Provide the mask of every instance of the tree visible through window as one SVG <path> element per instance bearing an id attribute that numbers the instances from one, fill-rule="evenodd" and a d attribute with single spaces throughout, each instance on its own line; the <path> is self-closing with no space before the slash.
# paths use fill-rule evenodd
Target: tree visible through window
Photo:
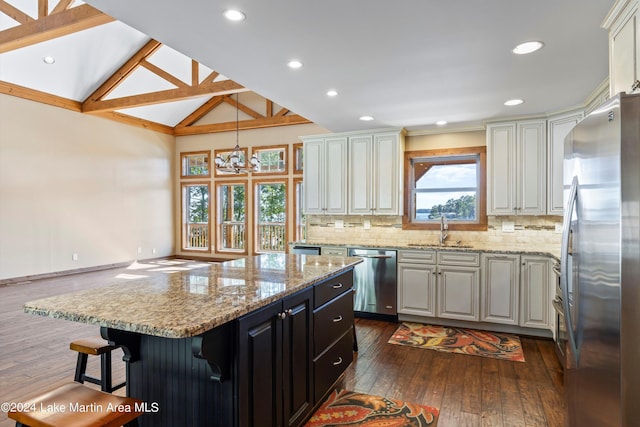
<path id="1" fill-rule="evenodd" d="M 261 182 L 256 184 L 255 188 L 256 208 L 256 252 L 284 252 L 286 243 L 286 219 L 287 215 L 286 208 L 286 184 L 283 182 L 275 182 L 263 183 Z"/>
<path id="2" fill-rule="evenodd" d="M 437 150 L 405 153 L 406 163 L 410 166 L 406 172 L 405 183 L 408 190 L 408 198 L 403 219 L 403 228 L 414 229 L 434 229 L 438 227 L 440 219 L 444 216 L 452 225 L 457 224 L 462 226 L 457 229 L 486 229 L 485 178 L 486 173 L 485 160 L 485 147 L 472 147 L 461 149 Z"/>
<path id="3" fill-rule="evenodd" d="M 198 184 L 196 185 L 183 185 L 183 249 L 189 249 L 204 250 L 209 249 L 209 184 Z"/>

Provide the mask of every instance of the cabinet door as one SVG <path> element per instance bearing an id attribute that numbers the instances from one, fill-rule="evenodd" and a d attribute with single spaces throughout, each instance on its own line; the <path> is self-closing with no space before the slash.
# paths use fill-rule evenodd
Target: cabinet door
<path id="1" fill-rule="evenodd" d="M 612 31 L 610 35 L 610 53 L 611 97 L 621 92 L 631 92 L 634 82 L 640 78 L 638 67 L 638 62 L 640 54 L 640 29 L 638 29 L 638 5 L 633 5 L 621 18 L 619 23 Z"/>
<path id="2" fill-rule="evenodd" d="M 324 151 L 325 147 L 323 139 L 304 140 L 303 150 L 305 162 L 303 174 L 304 186 L 304 212 L 308 214 L 320 214 L 324 213 L 324 172 L 325 166 L 324 157 Z"/>
<path id="3" fill-rule="evenodd" d="M 436 269 L 435 265 L 427 265 L 398 263 L 398 313 L 432 317 L 436 316 Z"/>
<path id="4" fill-rule="evenodd" d="M 401 186 L 400 167 L 401 163 L 399 147 L 400 142 L 397 134 L 383 134 L 374 136 L 373 147 L 373 163 L 371 179 L 373 183 L 373 201 L 372 199 L 373 213 L 376 215 L 397 215 L 401 214 L 400 206 L 401 190 Z"/>
<path id="5" fill-rule="evenodd" d="M 516 152 L 515 137 L 516 127 L 515 123 L 509 123 L 497 125 L 487 125 L 487 213 L 490 215 L 509 215 L 515 213 L 516 183 Z"/>
<path id="6" fill-rule="evenodd" d="M 243 317 L 238 320 L 238 411 L 239 427 L 283 426 L 282 393 L 282 321 L 279 315 L 282 311 L 282 303 L 278 302 Z"/>
<path id="7" fill-rule="evenodd" d="M 479 268 L 471 267 L 458 267 L 438 266 L 438 305 L 437 309 L 438 317 L 471 321 L 479 321 Z"/>
<path id="8" fill-rule="evenodd" d="M 349 198 L 348 205 L 349 214 L 354 215 L 368 215 L 372 214 L 373 207 L 372 196 L 372 178 L 373 140 L 372 135 L 364 135 L 349 137 Z"/>
<path id="9" fill-rule="evenodd" d="M 313 306 L 312 302 L 313 288 L 309 289 L 286 298 L 283 303 L 283 312 L 287 314 L 282 323 L 283 329 L 283 348 L 282 352 L 283 380 L 284 416 L 288 426 L 297 425 L 310 414 L 313 407 L 314 392 L 312 371 L 313 367 Z"/>
<path id="10" fill-rule="evenodd" d="M 329 214 L 347 214 L 347 199 L 346 195 L 347 189 L 347 137 L 325 138 L 325 151 L 324 174 L 325 187 L 324 188 L 325 209 L 324 213 Z M 305 191 L 307 185 L 305 180 Z M 305 170 L 307 167 L 305 162 Z"/>
<path id="11" fill-rule="evenodd" d="M 548 163 L 547 204 L 547 213 L 550 215 L 563 215 L 564 206 L 563 203 L 563 172 L 564 150 L 564 139 L 577 123 L 581 121 L 583 117 L 583 112 L 578 112 L 567 115 L 557 116 L 549 119 L 548 126 L 547 145 Z"/>
<path id="12" fill-rule="evenodd" d="M 481 321 L 488 322 L 515 325 L 519 323 L 519 292 L 520 282 L 519 278 L 520 266 L 520 256 L 507 254 L 502 255 L 482 254 L 481 296 Z"/>
<path id="13" fill-rule="evenodd" d="M 518 122 L 517 129 L 517 147 L 518 157 L 517 164 L 518 170 L 517 175 L 517 200 L 516 213 L 527 215 L 546 215 L 546 142 L 545 121 Z"/>
<path id="14" fill-rule="evenodd" d="M 543 257 L 521 256 L 521 307 L 520 326 L 538 328 L 550 328 L 550 308 L 551 304 L 549 284 L 550 284 L 550 271 L 549 260 Z"/>

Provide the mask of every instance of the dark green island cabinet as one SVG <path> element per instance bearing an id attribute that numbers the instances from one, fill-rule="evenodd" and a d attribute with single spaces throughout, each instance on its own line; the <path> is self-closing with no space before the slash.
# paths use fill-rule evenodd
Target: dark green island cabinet
<path id="1" fill-rule="evenodd" d="M 103 337 L 125 348 L 125 359 L 129 360 L 127 393 L 148 403 L 151 408 L 158 408 L 157 412 L 149 411 L 139 419 L 141 427 L 173 427 L 177 426 L 204 427 L 268 427 L 301 426 L 324 400 L 353 359 L 354 346 L 353 305 L 353 269 L 348 269 L 200 335 L 179 339 L 162 337 L 103 327 L 101 331 Z"/>

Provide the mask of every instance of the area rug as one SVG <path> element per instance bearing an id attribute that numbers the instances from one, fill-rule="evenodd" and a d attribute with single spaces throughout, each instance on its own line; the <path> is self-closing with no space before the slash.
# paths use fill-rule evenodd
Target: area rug
<path id="1" fill-rule="evenodd" d="M 403 322 L 398 328 L 388 342 L 392 344 L 403 345 L 440 351 L 487 357 L 519 362 L 525 361 L 519 337 L 513 334 L 489 332 L 479 330 L 428 325 L 408 322 Z"/>
<path id="2" fill-rule="evenodd" d="M 305 427 L 334 427 L 338 426 L 363 427 L 436 427 L 439 412 L 437 408 L 404 402 L 399 400 L 365 394 L 344 390 L 334 390 L 328 398 L 305 425 Z"/>

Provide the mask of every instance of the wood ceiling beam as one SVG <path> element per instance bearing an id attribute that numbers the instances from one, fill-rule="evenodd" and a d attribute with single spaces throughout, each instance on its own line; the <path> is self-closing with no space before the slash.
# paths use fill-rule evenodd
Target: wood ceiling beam
<path id="1" fill-rule="evenodd" d="M 140 65 L 150 71 L 177 87 L 186 87 L 189 85 L 171 74 L 144 59 L 140 61 Z"/>
<path id="2" fill-rule="evenodd" d="M 287 115 L 290 111 L 290 110 L 286 108 L 282 108 L 282 109 L 278 111 L 275 115 L 275 117 L 282 117 Z"/>
<path id="3" fill-rule="evenodd" d="M 114 21 L 114 18 L 107 15 L 87 4 L 84 4 L 79 6 L 46 16 L 40 19 L 27 22 L 19 26 L 6 29 L 0 32 L 0 53 L 6 52 L 70 34 Z"/>
<path id="4" fill-rule="evenodd" d="M 38 0 L 38 19 L 42 19 L 48 15 L 48 1 L 46 0 Z"/>
<path id="5" fill-rule="evenodd" d="M 159 42 L 153 39 L 149 41 L 112 75 L 83 102 L 85 103 L 92 102 L 96 102 L 108 94 L 113 90 L 128 76 L 138 67 L 141 61 L 153 53 L 163 45 Z"/>
<path id="6" fill-rule="evenodd" d="M 62 108 L 78 112 L 81 112 L 81 103 L 77 101 L 72 100 L 21 86 L 1 81 L 0 82 L 0 93 L 13 96 Z"/>
<path id="7" fill-rule="evenodd" d="M 244 87 L 230 80 L 197 86 L 196 88 L 189 86 L 185 87 L 136 95 L 113 99 L 96 101 L 85 101 L 83 104 L 83 112 L 91 113 L 116 110 L 181 100 L 188 99 L 205 95 L 215 94 L 222 95 L 232 93 L 247 91 Z"/>
<path id="8" fill-rule="evenodd" d="M 8 3 L 2 0 L 0 0 L 0 11 L 6 15 L 20 24 L 24 24 L 29 22 L 36 21 L 31 16 L 25 13 L 19 9 Z"/>
<path id="9" fill-rule="evenodd" d="M 204 80 L 203 78 L 202 84 L 206 84 L 210 82 L 214 82 L 212 81 L 219 76 L 219 73 L 215 71 L 212 71 Z"/>
<path id="10" fill-rule="evenodd" d="M 60 12 L 67 9 L 71 4 L 74 0 L 60 0 L 51 12 L 51 14 Z"/>
<path id="11" fill-rule="evenodd" d="M 110 111 L 108 112 L 103 112 L 95 114 L 96 116 L 108 119 L 122 123 L 166 134 L 173 135 L 174 131 L 172 127 L 147 120 L 120 113 L 118 112 Z"/>
<path id="12" fill-rule="evenodd" d="M 225 95 L 223 96 L 214 96 L 209 100 L 175 126 L 177 128 L 189 126 L 198 121 L 208 113 L 224 102 L 224 98 L 229 96 Z"/>
<path id="13" fill-rule="evenodd" d="M 258 119 L 239 121 L 237 124 L 239 130 L 245 130 L 292 125 L 313 123 L 300 115 L 293 115 L 278 117 L 267 117 Z M 174 135 L 179 136 L 192 135 L 214 133 L 232 131 L 236 131 L 236 121 L 231 122 L 211 124 L 183 127 L 174 129 Z"/>
<path id="14" fill-rule="evenodd" d="M 266 117 L 247 106 L 230 97 L 225 97 L 224 101 L 229 104 L 248 115 L 256 119 L 262 118 Z"/>

